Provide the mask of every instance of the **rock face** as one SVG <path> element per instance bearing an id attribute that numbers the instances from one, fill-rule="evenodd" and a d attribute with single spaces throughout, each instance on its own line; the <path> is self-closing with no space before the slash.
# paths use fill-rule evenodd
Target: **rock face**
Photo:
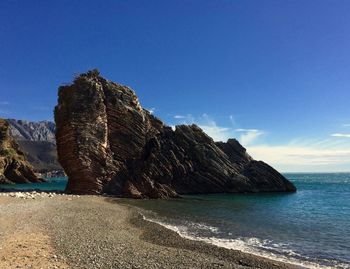
<path id="1" fill-rule="evenodd" d="M 260 192 L 276 191 L 281 192 L 295 191 L 295 186 L 267 164 L 253 160 L 237 140 L 231 139 L 226 142 L 215 142 L 196 125 L 186 126 L 176 126 L 175 130 L 165 125 L 141 106 L 133 90 L 100 77 L 98 71 L 94 70 L 76 77 L 73 84 L 60 87 L 58 103 L 55 109 L 56 139 L 59 160 L 69 178 L 66 192 L 80 194 L 99 194 L 104 193 L 137 198 L 158 198 L 175 197 L 181 194 Z"/>
<path id="2" fill-rule="evenodd" d="M 50 121 L 43 121 L 33 122 L 22 120 L 10 119 L 6 119 L 10 125 L 9 132 L 10 136 L 16 139 L 16 140 L 37 141 L 51 142 L 51 143 L 55 144 L 55 123 Z"/>
<path id="3" fill-rule="evenodd" d="M 18 145 L 9 135 L 9 124 L 5 119 L 0 119 L 0 183 L 31 183 L 44 181 L 34 174 L 32 166 L 27 162 L 23 153 L 19 149 Z"/>
<path id="4" fill-rule="evenodd" d="M 55 134 L 55 123 L 48 121 L 30 122 L 30 121 L 11 119 L 7 119 L 10 126 L 9 131 L 10 136 L 14 138 L 18 144 L 21 151 L 23 151 L 28 161 L 34 168 L 35 172 L 46 173 L 50 173 L 54 171 L 59 173 L 63 173 L 63 169 L 59 164 L 57 156 Z"/>

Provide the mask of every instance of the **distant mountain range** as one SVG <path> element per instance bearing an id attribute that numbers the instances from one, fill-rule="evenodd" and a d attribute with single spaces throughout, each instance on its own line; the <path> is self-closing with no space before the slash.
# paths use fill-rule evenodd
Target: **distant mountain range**
<path id="1" fill-rule="evenodd" d="M 24 141 L 40 141 L 49 142 L 54 144 L 56 143 L 55 138 L 55 123 L 50 121 L 43 121 L 33 122 L 22 120 L 11 119 L 7 119 L 10 125 L 9 132 L 11 136 L 17 140 Z"/>
<path id="2" fill-rule="evenodd" d="M 10 119 L 6 119 L 10 126 L 9 131 L 10 136 L 16 140 L 19 145 L 20 149 L 25 153 L 27 159 L 34 167 L 35 171 L 40 172 L 44 172 L 56 170 L 63 170 L 58 162 L 57 158 L 55 134 L 55 123 L 50 121 L 43 121 L 33 122 L 22 120 Z"/>

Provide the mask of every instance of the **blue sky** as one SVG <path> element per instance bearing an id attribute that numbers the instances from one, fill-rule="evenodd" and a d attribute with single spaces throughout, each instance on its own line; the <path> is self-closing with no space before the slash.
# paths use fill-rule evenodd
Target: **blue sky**
<path id="1" fill-rule="evenodd" d="M 0 117 L 34 120 L 52 119 L 58 86 L 70 82 L 75 74 L 97 67 L 105 77 L 117 82 L 131 86 L 137 93 L 143 106 L 151 110 L 168 124 L 197 123 L 217 140 L 225 140 L 229 137 L 236 137 L 246 146 L 253 157 L 267 161 L 282 171 L 350 171 L 350 1 L 333 0 L 235 1 L 102 1 L 29 1 L 1 0 L 0 8 Z"/>

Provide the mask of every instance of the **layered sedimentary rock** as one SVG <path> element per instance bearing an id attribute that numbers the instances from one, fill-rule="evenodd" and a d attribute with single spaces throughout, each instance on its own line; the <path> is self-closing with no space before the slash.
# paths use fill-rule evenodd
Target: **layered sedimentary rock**
<path id="1" fill-rule="evenodd" d="M 8 119 L 7 120 L 10 126 L 9 131 L 10 136 L 18 143 L 20 149 L 25 155 L 27 160 L 33 167 L 35 171 L 44 174 L 49 175 L 53 173 L 56 174 L 63 174 L 63 169 L 58 162 L 55 137 L 55 123 L 50 121 L 43 121 L 33 122 L 24 120 Z"/>
<path id="2" fill-rule="evenodd" d="M 9 124 L 5 119 L 0 119 L 0 183 L 31 183 L 44 181 L 35 175 L 32 167 L 26 160 L 24 154 L 19 149 L 18 145 L 9 135 Z"/>
<path id="3" fill-rule="evenodd" d="M 76 77 L 72 85 L 60 87 L 58 103 L 55 109 L 56 133 L 56 140 L 59 160 L 69 178 L 67 192 L 83 194 L 98 194 L 105 193 L 129 197 L 142 198 L 146 197 L 155 198 L 175 197 L 181 194 L 257 192 L 280 191 L 295 191 L 295 187 L 273 168 L 262 162 L 254 161 L 236 139 L 231 139 L 226 142 L 215 142 L 196 125 L 186 126 L 176 126 L 175 131 L 142 108 L 133 90 L 102 78 L 97 71 L 93 70 Z"/>

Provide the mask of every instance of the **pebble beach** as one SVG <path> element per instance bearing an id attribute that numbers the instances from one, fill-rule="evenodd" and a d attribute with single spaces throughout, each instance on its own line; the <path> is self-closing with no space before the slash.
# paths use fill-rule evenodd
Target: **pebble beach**
<path id="1" fill-rule="evenodd" d="M 0 208 L 1 212 L 0 227 L 0 268 L 41 268 L 46 269 L 53 268 L 101 268 L 105 269 L 120 268 L 264 268 L 298 268 L 291 265 L 274 261 L 237 251 L 225 249 L 201 242 L 181 238 L 178 234 L 159 225 L 143 220 L 136 207 L 123 204 L 120 199 L 110 197 L 67 195 L 61 193 L 31 192 L 8 192 L 0 194 Z"/>

